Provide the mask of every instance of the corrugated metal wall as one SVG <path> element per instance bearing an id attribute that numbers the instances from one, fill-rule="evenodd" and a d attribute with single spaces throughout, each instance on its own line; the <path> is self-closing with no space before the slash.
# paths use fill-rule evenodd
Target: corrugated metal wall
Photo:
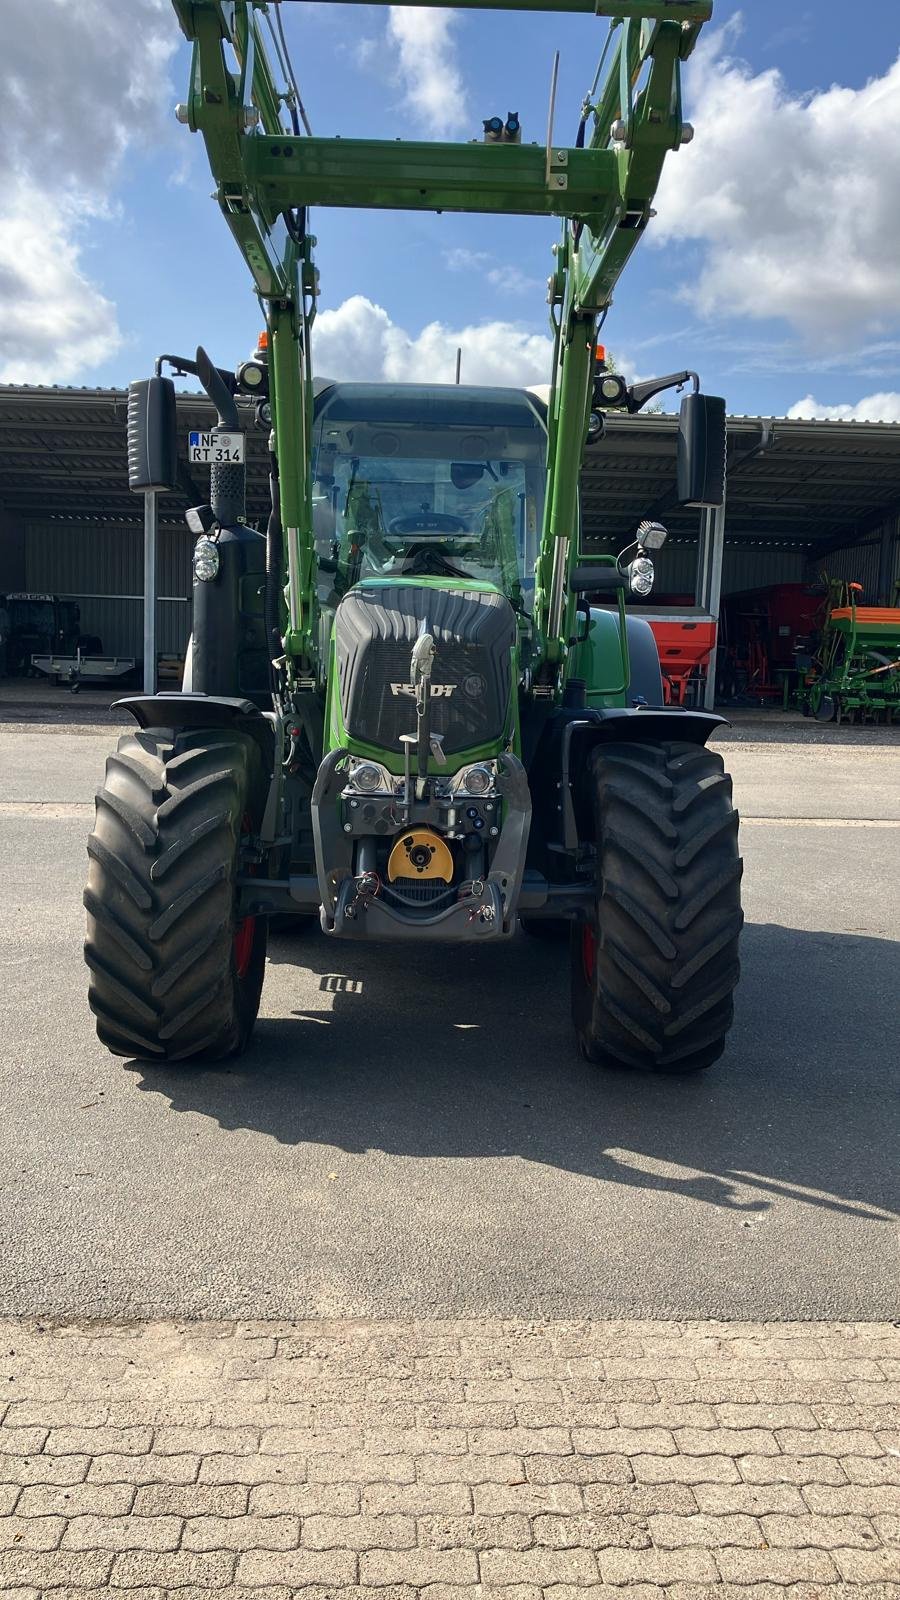
<path id="1" fill-rule="evenodd" d="M 90 526 L 50 522 L 27 524 L 25 539 L 26 585 L 29 590 L 46 591 L 76 599 L 80 606 L 82 632 L 100 635 L 105 653 L 140 657 L 142 653 L 143 575 L 143 530 L 105 525 Z M 157 584 L 160 598 L 157 608 L 158 649 L 162 653 L 183 653 L 190 629 L 191 560 L 192 538 L 187 529 L 164 527 L 159 530 Z"/>
<path id="2" fill-rule="evenodd" d="M 751 546 L 726 545 L 723 563 L 722 592 L 728 594 L 770 585 L 805 581 L 806 565 L 804 551 L 781 550 L 763 545 Z M 696 578 L 697 544 L 690 542 L 668 542 L 654 558 L 656 570 L 655 593 L 665 595 L 693 593 Z M 608 546 L 598 543 L 593 548 L 605 550 Z"/>
<path id="3" fill-rule="evenodd" d="M 882 539 L 880 529 L 864 543 L 844 546 L 808 564 L 807 577 L 811 582 L 824 572 L 830 577 L 860 582 L 863 586 L 863 602 L 871 605 L 878 602 Z M 892 547 L 889 560 L 887 592 L 883 598 L 889 603 L 895 586 L 900 582 L 900 519 L 892 519 L 889 525 Z"/>

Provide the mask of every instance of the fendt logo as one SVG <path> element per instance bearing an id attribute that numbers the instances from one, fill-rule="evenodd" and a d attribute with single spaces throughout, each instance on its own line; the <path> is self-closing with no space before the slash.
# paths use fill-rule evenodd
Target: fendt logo
<path id="1" fill-rule="evenodd" d="M 416 689 L 413 684 L 405 683 L 391 682 L 391 691 L 394 696 L 404 696 L 415 697 Z M 455 691 L 457 686 L 452 684 L 442 684 L 432 683 L 430 687 L 431 696 L 449 698 Z"/>

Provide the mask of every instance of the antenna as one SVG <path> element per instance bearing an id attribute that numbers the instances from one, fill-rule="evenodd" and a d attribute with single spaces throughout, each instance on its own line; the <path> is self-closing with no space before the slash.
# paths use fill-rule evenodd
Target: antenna
<path id="1" fill-rule="evenodd" d="M 455 381 L 456 385 L 460 385 L 461 371 L 461 366 L 462 348 L 458 346 L 456 354 Z"/>

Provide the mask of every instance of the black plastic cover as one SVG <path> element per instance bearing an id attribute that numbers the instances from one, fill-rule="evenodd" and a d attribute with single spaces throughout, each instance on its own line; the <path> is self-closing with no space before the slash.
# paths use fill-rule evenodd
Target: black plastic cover
<path id="1" fill-rule="evenodd" d="M 511 658 L 516 639 L 516 618 L 509 601 L 499 592 L 436 588 L 400 582 L 395 584 L 360 585 L 350 590 L 338 606 L 334 625 L 343 724 L 351 738 L 397 752 L 401 734 L 415 733 L 417 722 L 411 675 L 411 652 L 421 629 L 432 634 L 436 645 L 430 706 L 431 731 L 442 736 L 445 754 L 451 756 L 501 739 L 506 729 L 512 687 Z"/>
<path id="2" fill-rule="evenodd" d="M 682 399 L 680 410 L 677 459 L 677 497 L 680 504 L 715 508 L 724 504 L 727 442 L 726 410 L 724 398 L 693 392 Z"/>
<path id="3" fill-rule="evenodd" d="M 129 488 L 137 492 L 148 490 L 169 491 L 177 486 L 178 462 L 175 389 L 173 379 L 157 376 L 129 384 L 127 435 Z"/>

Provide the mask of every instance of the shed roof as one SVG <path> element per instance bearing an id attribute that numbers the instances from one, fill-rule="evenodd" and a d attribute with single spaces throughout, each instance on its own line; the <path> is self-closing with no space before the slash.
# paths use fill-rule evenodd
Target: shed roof
<path id="1" fill-rule="evenodd" d="M 729 417 L 728 539 L 738 543 L 755 539 L 812 549 L 855 541 L 900 510 L 900 424 L 739 417 Z M 142 517 L 141 501 L 128 490 L 126 458 L 126 391 L 0 385 L 0 505 L 24 519 L 137 523 Z M 676 506 L 674 490 L 677 417 L 668 415 L 608 415 L 605 438 L 588 447 L 581 475 L 585 533 L 592 538 L 624 541 L 642 517 L 659 516 L 676 534 L 696 528 L 696 513 Z M 266 515 L 268 489 L 265 433 L 253 426 L 252 403 L 247 405 L 248 514 L 253 521 Z M 179 442 L 186 463 L 187 430 L 210 425 L 214 412 L 203 395 L 185 393 L 178 395 Z M 161 521 L 180 523 L 187 501 L 178 493 L 160 496 Z M 205 493 L 205 475 L 197 487 Z"/>

